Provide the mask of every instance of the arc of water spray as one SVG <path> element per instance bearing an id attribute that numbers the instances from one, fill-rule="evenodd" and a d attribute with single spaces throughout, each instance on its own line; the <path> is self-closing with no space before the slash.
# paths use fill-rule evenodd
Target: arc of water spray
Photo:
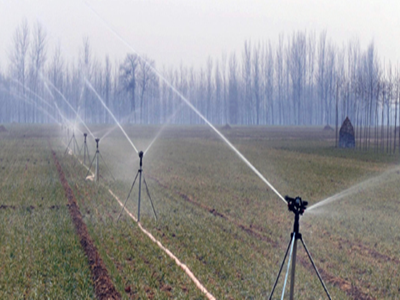
<path id="1" fill-rule="evenodd" d="M 131 111 L 128 115 L 124 116 L 119 123 L 122 124 L 124 124 L 126 120 L 130 120 L 128 119 L 137 112 L 139 108 L 138 107 L 134 109 L 136 110 Z M 101 138 L 99 139 L 104 139 L 106 137 L 113 131 L 117 128 L 119 128 L 117 123 L 113 127 L 105 131 L 105 132 Z"/>
<path id="2" fill-rule="evenodd" d="M 46 80 L 53 88 L 62 98 L 63 100 L 70 108 L 75 114 L 78 118 L 79 120 L 88 131 L 93 138 L 94 140 L 95 138 L 95 137 L 91 131 L 87 126 L 86 124 L 77 112 L 72 106 L 69 102 L 61 92 L 55 85 L 45 78 L 41 75 L 42 80 Z"/>
<path id="3" fill-rule="evenodd" d="M 49 93 L 53 100 L 54 106 L 56 107 L 57 111 L 63 120 L 65 122 L 71 127 L 78 130 L 81 134 L 82 133 L 71 121 L 67 119 L 61 111 L 57 104 L 57 103 L 53 94 L 49 88 L 46 82 L 45 81 L 43 82 L 48 93 Z"/>
<path id="4" fill-rule="evenodd" d="M 167 119 L 167 121 L 161 128 L 154 138 L 148 146 L 144 152 L 144 157 L 148 151 L 155 142 L 166 127 L 181 109 L 183 105 L 183 103 L 181 103 L 177 110 Z"/>
<path id="5" fill-rule="evenodd" d="M 21 96 L 16 94 L 16 93 L 9 91 L 8 90 L 4 88 L 0 88 L 0 89 L 17 98 L 23 101 L 32 105 L 33 105 L 37 104 L 32 100 L 28 98 L 25 97 L 27 96 Z M 60 122 L 56 119 L 49 113 L 40 106 L 38 107 L 36 107 L 57 123 L 59 123 Z"/>
<path id="6" fill-rule="evenodd" d="M 103 106 L 108 112 L 112 117 L 123 133 L 136 152 L 137 153 L 139 152 L 125 131 L 119 123 L 115 116 L 114 115 L 111 111 L 106 105 L 99 94 L 97 92 L 87 78 L 85 78 L 85 81 L 88 86 L 93 92 L 99 100 Z"/>
<path id="7" fill-rule="evenodd" d="M 37 105 L 38 103 L 24 95 L 19 95 L 7 89 L 3 88 L 0 88 L 11 95 L 18 98 L 23 101 L 32 105 Z M 39 100 L 50 108 L 51 108 L 51 105 L 44 99 L 36 93 L 26 86 L 24 87 L 22 83 L 15 79 L 12 79 L 13 81 L 22 86 L 22 87 L 33 95 L 37 97 Z M 52 116 L 49 112 L 44 109 L 43 107 L 39 106 L 38 109 L 40 110 L 57 123 L 59 123 L 59 121 Z"/>
<path id="8" fill-rule="evenodd" d="M 64 121 L 68 123 L 70 127 L 71 127 L 77 130 L 78 132 L 79 130 L 79 133 L 83 134 L 83 132 L 73 124 L 63 115 L 56 102 L 54 102 L 54 104 L 58 112 Z"/>
<path id="9" fill-rule="evenodd" d="M 284 202 L 287 203 L 287 202 L 284 198 L 272 185 L 247 159 L 244 155 L 231 144 L 227 138 L 223 135 L 194 107 L 192 103 L 165 78 L 155 67 L 150 64 L 143 58 L 139 54 L 109 23 L 102 17 L 85 1 L 83 1 L 87 6 L 97 17 L 103 21 L 111 32 L 115 34 L 115 36 L 141 59 L 156 75 L 189 106 L 206 124 L 210 126 L 215 133 L 230 147 L 261 180 L 269 186 L 274 193 Z"/>
<path id="10" fill-rule="evenodd" d="M 33 91 L 28 87 L 23 85 L 21 82 L 16 79 L 12 78 L 11 80 L 13 81 L 22 87 L 22 88 L 38 98 L 38 99 L 50 108 L 51 108 L 51 105 L 43 98 Z M 32 102 L 34 103 L 33 99 Z"/>
<path id="11" fill-rule="evenodd" d="M 354 194 L 358 192 L 364 188 L 369 187 L 369 188 L 379 183 L 382 178 L 382 177 L 390 175 L 392 173 L 400 171 L 400 167 L 395 167 L 393 168 L 388 170 L 374 177 L 365 180 L 346 189 L 336 194 L 318 202 L 313 205 L 306 210 L 305 213 L 309 213 L 315 209 L 330 203 L 336 201 L 340 200 L 346 197 Z"/>

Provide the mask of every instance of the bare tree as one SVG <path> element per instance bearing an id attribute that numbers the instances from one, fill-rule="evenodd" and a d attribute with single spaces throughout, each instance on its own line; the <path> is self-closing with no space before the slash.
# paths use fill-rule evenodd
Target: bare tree
<path id="1" fill-rule="evenodd" d="M 42 95 L 42 86 L 40 76 L 43 76 L 43 73 L 47 57 L 46 48 L 47 39 L 47 35 L 40 23 L 35 23 L 34 27 L 30 57 L 31 58 L 30 69 L 29 76 L 30 74 L 30 88 L 35 94 Z M 36 122 L 36 113 L 37 109 L 36 107 L 32 107 L 32 122 Z"/>
<path id="2" fill-rule="evenodd" d="M 27 63 L 29 47 L 30 42 L 29 37 L 29 31 L 28 24 L 26 19 L 24 19 L 19 27 L 15 31 L 13 37 L 13 49 L 10 55 L 11 65 L 10 72 L 11 70 L 11 77 L 16 79 L 20 84 L 17 84 L 17 92 L 21 92 L 25 96 L 25 91 L 27 75 Z M 22 105 L 16 104 L 17 108 L 18 120 L 20 122 L 27 122 L 27 118 L 26 107 L 25 103 Z"/>
<path id="3" fill-rule="evenodd" d="M 264 91 L 265 99 L 265 106 L 264 108 L 266 117 L 266 121 L 270 124 L 274 124 L 274 117 L 275 119 L 274 110 L 274 63 L 272 47 L 270 41 L 264 52 L 265 59 L 264 74 L 265 82 L 264 86 L 265 92 Z M 270 115 L 270 119 L 268 121 L 268 115 Z"/>
<path id="4" fill-rule="evenodd" d="M 229 89 L 228 93 L 229 109 L 229 123 L 233 124 L 237 124 L 239 120 L 238 117 L 238 104 L 239 98 L 238 91 L 237 68 L 238 68 L 235 54 L 232 54 L 229 61 Z"/>
<path id="5" fill-rule="evenodd" d="M 206 71 L 206 78 L 207 82 L 206 87 L 206 106 L 205 115 L 209 120 L 213 120 L 214 119 L 213 112 L 213 89 L 214 91 L 213 82 L 212 72 L 213 70 L 213 62 L 210 56 L 207 60 Z"/>
<path id="6" fill-rule="evenodd" d="M 145 56 L 141 56 L 143 57 L 138 61 L 139 67 L 138 78 L 138 82 L 140 89 L 140 122 L 143 122 L 143 114 L 144 100 L 145 94 L 146 92 L 155 81 L 156 77 L 156 75 L 153 71 L 155 64 L 156 63 Z"/>
<path id="7" fill-rule="evenodd" d="M 126 58 L 120 67 L 120 78 L 121 84 L 124 90 L 129 93 L 130 97 L 130 109 L 133 113 L 136 109 L 135 93 L 136 91 L 136 80 L 137 80 L 136 76 L 138 64 L 138 59 L 137 55 L 133 54 L 127 54 Z"/>
<path id="8" fill-rule="evenodd" d="M 253 107 L 252 98 L 252 81 L 251 58 L 251 46 L 250 42 L 245 41 L 243 53 L 243 60 L 242 73 L 244 85 L 244 97 L 243 101 L 240 101 L 240 115 L 243 115 L 243 124 L 251 124 L 251 112 Z"/>
<path id="9" fill-rule="evenodd" d="M 260 55 L 260 45 L 259 45 L 254 49 L 252 62 L 253 82 L 253 90 L 255 102 L 255 115 L 256 113 L 255 119 L 256 125 L 260 125 L 261 104 L 262 94 L 261 96 L 262 83 L 260 67 L 261 62 Z"/>
<path id="10" fill-rule="evenodd" d="M 48 72 L 48 76 L 53 85 L 62 92 L 63 92 L 64 84 L 64 62 L 61 56 L 61 51 L 59 43 L 55 48 L 51 64 Z M 58 102 L 54 105 L 58 105 L 58 107 L 62 107 L 62 101 L 58 93 L 56 93 L 52 95 L 54 95 L 55 99 L 53 100 Z M 60 118 L 60 116 L 57 117 Z"/>
<path id="11" fill-rule="evenodd" d="M 108 54 L 105 59 L 104 78 L 104 88 L 105 104 L 110 108 L 111 87 L 112 83 L 111 72 L 111 65 L 110 60 Z M 105 123 L 109 123 L 110 119 L 109 113 L 105 112 L 104 121 Z"/>

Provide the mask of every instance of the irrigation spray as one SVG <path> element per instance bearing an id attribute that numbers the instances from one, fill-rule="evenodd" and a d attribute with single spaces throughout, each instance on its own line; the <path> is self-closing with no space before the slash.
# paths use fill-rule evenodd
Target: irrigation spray
<path id="1" fill-rule="evenodd" d="M 265 184 L 270 187 L 273 192 L 284 202 L 286 203 L 285 199 L 260 172 L 256 169 L 238 149 L 232 145 L 228 139 L 219 131 L 215 128 L 207 118 L 201 114 L 185 96 L 179 91 L 152 65 L 145 60 L 124 38 L 102 17 L 85 1 L 84 2 L 87 6 L 106 26 L 118 39 L 132 51 L 136 54 L 138 58 L 142 61 L 177 95 L 178 95 L 180 99 L 184 101 L 190 109 L 194 112 L 226 143 L 239 157 Z M 111 113 L 102 100 L 100 100 L 101 98 L 91 85 L 86 78 L 86 81 L 102 103 L 105 108 Z M 136 149 L 135 147 L 136 152 L 138 152 Z"/>
<path id="2" fill-rule="evenodd" d="M 85 81 L 87 85 L 93 92 L 96 96 L 103 106 L 108 112 L 112 117 L 125 136 L 137 154 L 139 152 L 127 134 L 118 121 L 114 115 L 104 102 L 100 95 L 97 92 L 89 81 L 85 78 Z"/>

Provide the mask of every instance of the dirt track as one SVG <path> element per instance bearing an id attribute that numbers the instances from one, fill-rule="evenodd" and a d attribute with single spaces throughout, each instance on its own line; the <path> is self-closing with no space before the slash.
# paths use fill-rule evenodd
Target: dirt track
<path id="1" fill-rule="evenodd" d="M 121 295 L 115 288 L 108 274 L 108 272 L 103 261 L 100 256 L 88 232 L 86 225 L 83 221 L 78 205 L 72 190 L 67 181 L 61 166 L 56 156 L 56 153 L 52 150 L 53 159 L 59 173 L 59 177 L 65 191 L 65 194 L 68 200 L 68 208 L 82 247 L 84 250 L 90 266 L 95 293 L 98 299 L 121 299 Z"/>

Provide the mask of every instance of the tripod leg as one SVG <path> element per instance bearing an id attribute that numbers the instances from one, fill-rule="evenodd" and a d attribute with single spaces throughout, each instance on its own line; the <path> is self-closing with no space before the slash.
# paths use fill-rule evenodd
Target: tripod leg
<path id="1" fill-rule="evenodd" d="M 85 144 L 85 149 L 86 147 L 87 155 L 90 162 L 90 156 L 87 144 Z"/>
<path id="2" fill-rule="evenodd" d="M 126 205 L 127 201 L 129 198 L 133 188 L 136 180 L 139 174 L 139 171 L 136 175 L 136 176 L 133 182 L 130 190 L 127 197 L 125 202 L 119 215 L 117 219 L 117 222 L 121 216 L 124 209 Z"/>
<path id="3" fill-rule="evenodd" d="M 72 137 L 68 144 L 64 153 L 64 156 L 66 154 L 68 150 L 72 140 Z"/>
<path id="4" fill-rule="evenodd" d="M 289 242 L 284 258 L 280 267 L 279 272 L 277 276 L 276 280 L 270 295 L 269 300 L 271 300 L 275 289 L 277 284 L 282 270 L 288 253 L 291 245 L 292 243 L 292 238 Z"/>
<path id="5" fill-rule="evenodd" d="M 110 174 L 113 179 L 114 181 L 115 179 L 113 175 L 107 165 L 101 154 L 102 153 L 99 153 L 102 160 L 106 168 Z"/>
<path id="6" fill-rule="evenodd" d="M 88 169 L 87 174 L 86 172 L 85 179 L 87 177 L 90 171 L 94 161 L 96 157 L 96 155 L 95 155 L 91 163 L 89 168 Z"/>
<path id="7" fill-rule="evenodd" d="M 156 221 L 157 219 L 157 215 L 152 201 L 149 191 L 147 184 L 145 180 L 145 177 L 143 172 L 143 181 L 145 185 L 147 194 L 150 200 L 150 201 L 153 211 Z"/>
<path id="8" fill-rule="evenodd" d="M 75 137 L 74 140 L 74 141 L 76 145 L 77 151 L 78 149 L 78 154 L 80 155 L 81 154 L 81 150 Z"/>
<path id="9" fill-rule="evenodd" d="M 314 269 L 315 270 L 318 277 L 327 295 L 328 299 L 332 300 L 331 299 L 331 297 L 321 277 L 319 273 L 311 256 L 302 238 L 300 238 L 301 241 L 311 262 Z"/>

